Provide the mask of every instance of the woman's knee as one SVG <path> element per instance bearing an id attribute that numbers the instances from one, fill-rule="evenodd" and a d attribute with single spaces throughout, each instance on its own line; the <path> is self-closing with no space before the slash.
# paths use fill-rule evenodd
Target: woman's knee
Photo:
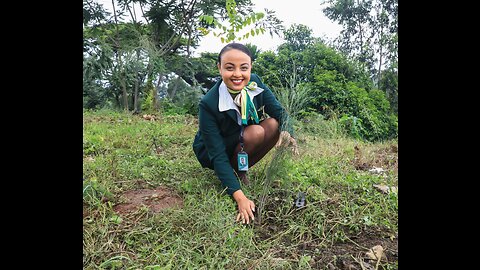
<path id="1" fill-rule="evenodd" d="M 262 144 L 265 136 L 265 131 L 263 127 L 259 125 L 251 125 L 247 127 L 246 126 L 243 137 L 246 144 L 251 143 L 256 144 Z"/>
<path id="2" fill-rule="evenodd" d="M 274 118 L 268 118 L 262 122 L 262 127 L 263 125 L 266 135 L 266 139 L 269 140 L 272 138 L 275 138 L 279 136 L 279 125 L 278 121 Z"/>
<path id="3" fill-rule="evenodd" d="M 279 125 L 278 121 L 274 118 L 270 117 L 272 118 L 265 119 L 267 120 L 262 121 L 261 125 L 263 126 L 265 130 L 272 131 L 278 131 Z"/>

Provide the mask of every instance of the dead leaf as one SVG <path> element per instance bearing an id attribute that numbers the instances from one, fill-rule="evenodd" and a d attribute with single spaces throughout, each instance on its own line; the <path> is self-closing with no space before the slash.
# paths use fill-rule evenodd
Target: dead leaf
<path id="1" fill-rule="evenodd" d="M 374 184 L 373 186 L 383 193 L 387 194 L 391 192 L 397 193 L 397 188 L 395 187 L 391 187 L 384 185 L 378 185 Z"/>
<path id="2" fill-rule="evenodd" d="M 374 173 L 379 174 L 384 172 L 386 171 L 382 168 L 376 167 L 373 168 L 368 171 Z"/>
<path id="3" fill-rule="evenodd" d="M 377 245 L 373 247 L 365 254 L 367 255 L 369 259 L 375 260 L 379 260 L 383 257 L 385 257 L 384 252 L 384 250 L 382 246 L 381 245 Z"/>
<path id="4" fill-rule="evenodd" d="M 145 115 L 141 116 L 146 120 L 155 121 L 156 119 L 154 115 L 143 114 Z"/>

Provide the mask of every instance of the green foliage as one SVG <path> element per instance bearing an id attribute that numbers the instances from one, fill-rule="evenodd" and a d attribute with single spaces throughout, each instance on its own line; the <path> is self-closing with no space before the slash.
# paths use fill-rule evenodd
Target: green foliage
<path id="1" fill-rule="evenodd" d="M 292 24 L 289 29 L 285 30 L 284 33 L 286 44 L 291 47 L 292 51 L 301 51 L 305 49 L 309 46 L 313 44 L 314 40 L 312 36 L 312 30 L 308 26 L 300 24 Z"/>
<path id="2" fill-rule="evenodd" d="M 95 179 L 84 179 L 83 182 L 83 202 L 90 205 L 96 205 L 100 204 L 102 199 L 111 199 L 113 198 L 113 194 L 109 191 L 107 190 L 105 186 L 100 183 Z"/>
<path id="3" fill-rule="evenodd" d="M 163 109 L 172 113 L 188 113 L 194 115 L 198 114 L 198 104 L 202 95 L 202 90 L 198 87 L 191 86 L 185 82 L 182 78 L 178 77 L 169 80 L 168 86 L 166 90 L 166 98 L 162 99 L 161 105 Z"/>
<path id="4" fill-rule="evenodd" d="M 345 127 L 347 132 L 357 138 L 361 138 L 372 141 L 393 138 L 397 133 L 395 116 L 391 114 L 390 106 L 385 97 L 384 93 L 378 90 L 372 90 L 369 92 L 352 82 L 342 83 L 344 76 L 334 71 L 319 71 L 316 77 L 316 81 L 313 85 L 317 92 L 316 97 L 316 102 L 323 112 L 328 115 L 333 111 L 341 116 L 341 122 Z"/>
<path id="5" fill-rule="evenodd" d="M 188 109 L 178 105 L 174 103 L 174 102 L 167 98 L 163 98 L 159 103 L 160 105 L 160 109 L 162 113 L 162 114 L 169 115 L 183 115 L 187 113 L 188 111 Z"/>
<path id="6" fill-rule="evenodd" d="M 379 84 L 381 88 L 386 90 L 385 91 L 386 97 L 390 103 L 391 108 L 395 114 L 398 114 L 398 69 L 396 65 L 392 65 L 386 70 L 382 72 L 382 75 L 381 80 Z"/>
<path id="7" fill-rule="evenodd" d="M 255 70 L 275 93 L 280 102 L 299 120 L 313 110 L 327 118 L 334 120 L 339 116 L 338 123 L 343 133 L 358 139 L 374 141 L 394 138 L 398 134 L 396 118 L 384 93 L 374 88 L 368 74 L 363 70 L 358 62 L 352 61 L 332 48 L 317 40 L 302 45 L 298 41 L 309 36 L 308 28 L 296 24 L 286 31 L 289 35 L 289 41 L 279 47 L 278 53 L 270 52 L 262 52 L 253 66 Z"/>
<path id="8" fill-rule="evenodd" d="M 199 17 L 200 21 L 206 25 L 215 27 L 216 31 L 212 32 L 214 36 L 219 37 L 222 43 L 229 43 L 233 41 L 238 41 L 245 40 L 256 35 L 264 34 L 268 30 L 272 36 L 273 32 L 278 33 L 283 27 L 280 20 L 275 17 L 274 12 L 266 10 L 267 16 L 262 12 L 254 12 L 250 10 L 250 14 L 244 14 L 237 9 L 237 1 L 233 0 L 225 0 L 225 6 L 228 23 L 222 22 L 213 15 L 205 14 Z M 205 36 L 211 31 L 205 27 L 198 27 L 199 31 Z M 251 28 L 247 29 L 248 26 L 252 26 Z"/>
<path id="9" fill-rule="evenodd" d="M 145 91 L 144 91 L 146 94 L 142 102 L 141 107 L 142 111 L 148 113 L 150 113 L 154 111 L 156 106 L 155 102 L 156 102 L 155 96 L 157 95 L 156 89 L 153 84 L 151 80 L 149 80 L 146 85 L 145 87 Z"/>
<path id="10" fill-rule="evenodd" d="M 193 86 L 200 86 L 206 89 L 210 89 L 215 83 L 219 76 L 218 69 L 216 64 L 218 53 L 214 53 L 204 52 L 198 57 L 193 57 L 184 62 L 182 66 L 178 65 L 179 61 L 171 61 L 176 63 L 175 68 L 172 68 L 173 71 L 189 84 Z M 203 93 L 203 91 L 199 89 L 199 93 Z"/>
<path id="11" fill-rule="evenodd" d="M 252 57 L 251 58 L 253 63 L 256 59 L 257 59 L 259 54 L 260 54 L 261 50 L 255 45 L 250 43 L 246 43 L 245 45 L 249 50 L 251 53 Z"/>
<path id="12" fill-rule="evenodd" d="M 370 76 L 375 82 L 378 88 L 392 95 L 389 99 L 393 108 L 396 93 L 381 83 L 386 80 L 384 71 L 398 63 L 398 0 L 382 0 L 360 1 L 330 0 L 325 1 L 328 5 L 323 11 L 327 17 L 343 26 L 340 37 L 338 37 L 336 47 L 341 51 L 353 59 L 359 61 L 363 69 L 369 72 Z"/>
<path id="13" fill-rule="evenodd" d="M 301 119 L 299 122 L 298 128 L 302 133 L 326 139 L 342 139 L 347 138 L 344 125 L 337 119 L 336 115 L 332 115 L 328 120 L 321 114 L 312 110 L 307 112 L 303 112 L 299 118 Z"/>

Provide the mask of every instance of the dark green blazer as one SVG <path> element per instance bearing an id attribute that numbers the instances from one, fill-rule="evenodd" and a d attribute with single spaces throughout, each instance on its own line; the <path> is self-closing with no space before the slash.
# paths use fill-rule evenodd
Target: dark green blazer
<path id="1" fill-rule="evenodd" d="M 193 149 L 198 160 L 203 168 L 207 167 L 214 170 L 223 187 L 227 189 L 227 193 L 231 195 L 236 191 L 241 189 L 239 182 L 230 163 L 235 148 L 239 142 L 239 136 L 241 128 L 237 121 L 237 112 L 232 109 L 222 112 L 219 111 L 219 87 L 222 81 L 220 79 L 207 93 L 201 100 L 199 106 L 199 129 L 195 136 L 193 144 Z M 293 131 L 289 119 L 288 114 L 278 101 L 270 89 L 262 83 L 258 75 L 252 73 L 250 81 L 255 81 L 259 87 L 265 90 L 254 97 L 253 102 L 258 113 L 258 117 L 261 119 L 267 115 L 274 118 L 279 122 L 279 126 L 281 130 L 287 130 L 293 137 Z M 249 124 L 255 124 L 250 119 Z"/>

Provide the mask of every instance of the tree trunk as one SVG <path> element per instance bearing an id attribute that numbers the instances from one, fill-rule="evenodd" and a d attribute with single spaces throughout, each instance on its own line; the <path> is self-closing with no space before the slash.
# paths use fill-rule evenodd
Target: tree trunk
<path id="1" fill-rule="evenodd" d="M 163 78 L 163 74 L 160 73 L 159 76 L 157 83 L 154 90 L 155 92 L 153 96 L 154 105 L 154 109 L 157 110 L 159 109 L 158 95 L 160 86 L 161 83 Z"/>
<path id="2" fill-rule="evenodd" d="M 121 79 L 120 80 L 120 84 L 121 82 L 123 97 L 124 105 L 124 109 L 127 113 L 129 111 L 128 96 L 125 80 L 124 82 L 123 77 L 124 79 L 123 75 Z"/>
<path id="3" fill-rule="evenodd" d="M 179 80 L 178 82 L 179 78 L 177 78 L 174 82 L 173 88 L 171 93 L 169 95 L 170 100 L 173 101 L 174 98 L 176 94 L 176 92 L 178 88 Z M 168 91 L 167 92 L 168 94 Z"/>
<path id="4" fill-rule="evenodd" d="M 377 82 L 377 88 L 380 89 L 381 74 L 382 58 L 382 50 L 383 46 L 380 41 L 380 48 L 379 55 L 380 53 L 379 58 L 380 56 L 379 61 L 378 73 Z"/>
<path id="5" fill-rule="evenodd" d="M 139 112 L 138 107 L 138 102 L 139 86 L 139 82 L 141 78 L 140 73 L 138 70 L 135 70 L 136 75 L 135 79 L 134 92 L 134 101 L 133 99 L 134 111 L 135 113 Z M 139 61 L 140 57 L 139 49 L 137 49 L 136 52 L 137 57 L 137 61 Z"/>
<path id="6" fill-rule="evenodd" d="M 123 76 L 121 71 L 119 74 L 119 79 L 122 89 L 124 104 L 124 110 L 127 111 L 129 110 L 128 101 L 128 96 L 126 86 L 125 77 Z M 115 44 L 117 48 L 117 64 L 121 70 L 123 69 L 123 65 L 121 57 L 120 46 L 117 44 Z M 112 0 L 112 4 L 115 22 L 116 33 L 118 38 L 119 31 L 118 28 L 118 21 L 116 13 L 115 5 L 115 1 L 113 0 Z"/>

